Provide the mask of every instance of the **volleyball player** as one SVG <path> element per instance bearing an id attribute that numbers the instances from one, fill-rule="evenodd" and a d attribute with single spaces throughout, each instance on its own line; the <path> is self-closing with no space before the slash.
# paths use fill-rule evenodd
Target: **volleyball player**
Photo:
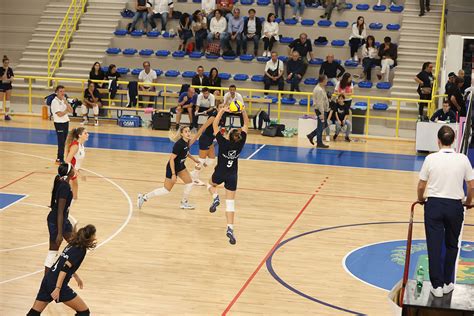
<path id="1" fill-rule="evenodd" d="M 190 146 L 199 138 L 199 163 L 195 169 L 191 174 L 194 184 L 199 186 L 206 185 L 199 179 L 199 175 L 203 168 L 214 165 L 215 157 L 215 149 L 214 142 L 215 136 L 214 134 L 213 123 L 220 109 L 224 108 L 224 103 L 219 104 L 217 109 L 214 108 L 209 114 L 208 118 L 198 131 L 190 142 Z M 225 118 L 222 118 L 219 123 L 219 127 L 225 125 Z"/>
<path id="2" fill-rule="evenodd" d="M 3 65 L 0 69 L 0 109 L 4 110 L 3 109 L 4 103 L 5 101 L 5 109 L 4 120 L 11 120 L 9 115 L 10 111 L 10 100 L 12 89 L 12 81 L 14 78 L 14 74 L 12 69 L 9 65 L 9 61 L 8 57 L 4 54 L 2 61 Z"/>
<path id="3" fill-rule="evenodd" d="M 191 176 L 185 165 L 186 158 L 188 157 L 199 165 L 199 161 L 189 153 L 191 133 L 189 126 L 180 126 L 176 134 L 172 137 L 169 138 L 175 142 L 171 155 L 166 167 L 166 176 L 163 187 L 157 189 L 146 194 L 138 194 L 137 203 L 138 210 L 142 208 L 143 204 L 151 198 L 168 194 L 172 189 L 176 183 L 178 177 L 185 183 L 183 195 L 180 206 L 181 209 L 194 209 L 193 205 L 189 204 L 188 199 L 190 193 L 192 189 L 193 183 Z"/>
<path id="4" fill-rule="evenodd" d="M 213 200 L 209 210 L 213 214 L 219 205 L 220 201 L 217 191 L 217 186 L 223 182 L 226 190 L 226 210 L 227 228 L 226 235 L 229 239 L 230 244 L 236 244 L 233 227 L 235 210 L 235 196 L 237 188 L 238 168 L 238 159 L 246 141 L 249 122 L 249 118 L 244 108 L 242 112 L 244 123 L 241 129 L 231 129 L 226 137 L 221 135 L 218 122 L 219 123 L 224 113 L 229 111 L 228 107 L 220 110 L 213 122 L 213 129 L 219 148 L 217 165 L 208 186 L 208 190 L 212 194 Z"/>
<path id="5" fill-rule="evenodd" d="M 73 276 L 81 290 L 83 287 L 83 282 L 77 274 L 77 271 L 85 258 L 87 251 L 96 247 L 96 228 L 92 225 L 87 225 L 79 230 L 71 239 L 68 245 L 54 264 L 50 271 L 44 276 L 38 293 L 35 301 L 27 316 L 35 316 L 40 315 L 50 302 L 54 300 L 58 303 L 61 302 L 76 311 L 76 316 L 86 316 L 90 315 L 89 308 L 78 294 L 67 285 Z"/>
<path id="6" fill-rule="evenodd" d="M 87 130 L 83 127 L 79 127 L 73 129 L 68 135 L 66 142 L 65 148 L 67 148 L 66 161 L 67 163 L 71 163 L 77 173 L 72 177 L 70 182 L 71 184 L 73 195 L 73 199 L 72 203 L 78 199 L 78 178 L 83 161 L 85 157 L 85 150 L 84 143 L 89 139 L 89 134 Z"/>
<path id="7" fill-rule="evenodd" d="M 73 194 L 69 182 L 71 178 L 75 176 L 75 170 L 71 163 L 62 163 L 58 168 L 58 173 L 55 178 L 52 193 L 50 206 L 51 210 L 48 215 L 47 222 L 49 233 L 49 250 L 44 264 L 45 266 L 45 272 L 46 274 L 56 261 L 58 255 L 58 251 L 63 239 L 69 240 L 71 237 L 74 229 L 68 218 L 69 212 L 69 207 L 73 198 Z"/>

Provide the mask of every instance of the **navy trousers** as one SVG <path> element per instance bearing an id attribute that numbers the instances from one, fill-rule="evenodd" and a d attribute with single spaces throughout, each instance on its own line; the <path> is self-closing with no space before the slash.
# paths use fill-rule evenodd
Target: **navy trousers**
<path id="1" fill-rule="evenodd" d="M 434 288 L 441 287 L 454 281 L 454 274 L 456 261 L 458 253 L 458 247 L 459 237 L 463 223 L 464 217 L 464 209 L 461 200 L 457 200 L 431 197 L 426 201 L 424 216 L 428 255 L 429 259 L 429 270 L 430 280 Z M 446 252 L 444 262 L 442 260 L 442 247 L 444 241 Z"/>

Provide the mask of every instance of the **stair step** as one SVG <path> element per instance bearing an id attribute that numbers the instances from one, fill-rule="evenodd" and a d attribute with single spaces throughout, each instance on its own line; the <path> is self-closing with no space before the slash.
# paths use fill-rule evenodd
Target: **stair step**
<path id="1" fill-rule="evenodd" d="M 69 54 L 65 55 L 65 60 L 73 59 L 79 58 L 82 59 L 93 59 L 97 60 L 98 59 L 102 59 L 104 56 L 104 54 L 99 54 L 83 53 L 79 54 L 75 53 L 67 53 Z"/>
<path id="2" fill-rule="evenodd" d="M 87 79 L 88 77 L 88 72 L 84 74 L 72 73 L 67 72 L 62 69 L 60 71 L 56 72 L 55 76 L 60 77 L 74 78 L 83 79 Z"/>
<path id="3" fill-rule="evenodd" d="M 429 15 L 429 14 L 422 17 L 419 17 L 418 12 L 414 13 L 409 13 L 405 12 L 404 14 L 404 18 L 417 19 L 425 21 L 437 21 L 439 25 L 442 17 L 440 15 L 438 16 Z"/>
<path id="4" fill-rule="evenodd" d="M 71 48 L 89 47 L 91 46 L 98 49 L 101 48 L 102 48 L 104 52 L 107 48 L 109 43 L 107 42 L 102 41 L 102 43 L 98 42 L 84 41 L 80 40 L 82 41 L 77 41 L 71 42 Z"/>
<path id="5" fill-rule="evenodd" d="M 410 45 L 406 44 L 402 44 L 398 46 L 399 52 L 401 51 L 406 52 L 404 51 L 411 50 L 420 51 L 420 47 L 421 46 Z M 428 46 L 423 46 L 421 49 L 423 51 L 433 51 L 437 52 L 437 48 L 436 46 L 432 47 Z"/>
<path id="6" fill-rule="evenodd" d="M 47 63 L 48 59 L 47 60 L 47 56 L 40 56 L 38 57 L 24 57 L 20 58 L 20 63 L 29 63 L 27 64 L 34 63 Z"/>
<path id="7" fill-rule="evenodd" d="M 23 57 L 30 56 L 47 56 L 47 51 L 24 51 L 23 53 Z"/>
<path id="8" fill-rule="evenodd" d="M 438 9 L 431 9 L 431 11 L 430 12 L 426 12 L 426 16 L 440 16 L 441 14 L 441 8 L 436 8 Z M 406 8 L 405 7 L 404 12 L 409 13 L 416 13 L 416 15 L 417 17 L 420 11 L 420 9 L 418 8 Z M 420 17 L 423 18 L 425 17 Z"/>
<path id="9" fill-rule="evenodd" d="M 100 53 L 104 54 L 105 50 L 104 49 L 90 48 L 86 48 L 78 47 L 76 48 L 72 48 L 68 49 L 67 53 L 75 53 L 75 52 L 82 55 L 82 54 L 87 53 Z"/>
<path id="10" fill-rule="evenodd" d="M 110 39 L 113 35 L 113 30 L 116 28 L 114 28 L 111 30 L 98 30 L 90 29 L 80 28 L 74 33 L 77 35 L 83 35 L 92 34 L 97 35 L 101 34 L 105 36 L 106 34 Z"/>
<path id="11" fill-rule="evenodd" d="M 101 16 L 100 21 L 97 20 L 97 17 L 89 17 L 83 16 L 81 19 L 81 21 L 85 22 L 114 22 L 114 23 L 118 22 L 118 19 L 116 18 L 110 18 L 102 17 Z"/>
<path id="12" fill-rule="evenodd" d="M 423 28 L 421 34 L 421 35 L 425 35 L 427 32 L 431 34 L 432 33 L 436 33 L 434 34 L 439 35 L 439 27 L 422 26 L 424 27 Z M 410 26 L 408 26 L 402 25 L 400 32 L 402 33 L 405 31 L 416 31 L 420 32 L 420 25 Z"/>
<path id="13" fill-rule="evenodd" d="M 409 38 L 405 36 L 405 37 L 400 38 L 399 45 L 401 46 L 407 43 L 413 44 L 414 43 L 419 44 L 423 43 L 424 44 L 435 44 L 433 45 L 437 47 L 438 45 L 438 39 L 419 39 Z"/>
<path id="14" fill-rule="evenodd" d="M 412 37 L 417 38 L 415 37 L 422 38 L 426 38 L 426 37 L 438 39 L 439 37 L 439 32 L 438 34 L 430 33 L 424 34 L 420 34 L 420 32 L 402 31 L 401 30 L 400 37 L 401 38 L 408 37 Z"/>
<path id="15" fill-rule="evenodd" d="M 430 53 L 423 51 L 418 50 L 417 52 L 408 52 L 404 50 L 399 50 L 398 55 L 400 59 L 400 57 L 409 56 L 417 57 L 421 58 L 432 57 L 436 58 L 437 56 L 436 52 L 432 52 Z"/>
<path id="16" fill-rule="evenodd" d="M 419 17 L 415 18 L 408 17 L 403 19 L 403 25 L 409 25 L 413 24 L 418 25 L 424 25 L 435 26 L 438 30 L 440 26 L 440 21 L 436 20 L 424 20 L 424 17 L 422 18 Z"/>
<path id="17" fill-rule="evenodd" d="M 47 76 L 47 70 L 43 71 L 28 71 L 16 70 L 15 73 L 18 76 L 39 76 L 39 77 L 43 76 Z"/>

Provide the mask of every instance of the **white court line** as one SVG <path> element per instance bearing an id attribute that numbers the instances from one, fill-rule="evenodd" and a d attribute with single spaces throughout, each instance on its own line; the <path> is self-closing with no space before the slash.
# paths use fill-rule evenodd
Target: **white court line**
<path id="1" fill-rule="evenodd" d="M 110 236 L 106 239 L 99 243 L 96 248 L 97 249 L 109 242 L 121 232 L 128 224 L 131 219 L 133 212 L 133 205 L 130 197 L 125 190 L 113 181 L 97 173 L 87 169 L 83 168 L 83 169 L 107 181 L 113 185 L 124 195 L 128 202 L 129 206 L 128 216 L 121 226 Z M 0 280 L 0 285 L 11 282 L 44 272 L 44 267 L 43 269 L 26 274 L 13 278 L 1 281 Z M 55 161 L 52 159 L 40 156 L 18 152 L 0 149 L 0 152 L 4 152 L 37 158 L 50 161 Z"/>
<path id="2" fill-rule="evenodd" d="M 28 195 L 24 194 L 7 193 L 5 192 L 4 194 L 18 195 L 22 195 L 24 197 L 22 197 L 16 201 L 10 204 L 9 204 L 3 208 L 0 208 L 0 213 L 1 213 L 8 208 L 13 205 L 19 202 L 28 197 Z"/>
<path id="3" fill-rule="evenodd" d="M 263 145 L 253 152 L 250 156 L 245 159 L 248 160 L 249 160 L 254 156 L 262 149 L 267 145 L 265 144 L 263 144 Z"/>

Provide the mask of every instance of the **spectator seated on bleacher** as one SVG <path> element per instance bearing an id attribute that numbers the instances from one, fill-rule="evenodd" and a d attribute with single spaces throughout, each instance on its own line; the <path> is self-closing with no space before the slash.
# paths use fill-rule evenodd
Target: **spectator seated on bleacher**
<path id="1" fill-rule="evenodd" d="M 398 56 L 397 49 L 398 51 L 397 45 L 391 42 L 391 38 L 387 36 L 384 39 L 384 43 L 379 46 L 379 52 L 378 54 L 380 58 L 381 68 L 381 73 L 377 75 L 378 79 L 381 80 L 383 79 L 384 82 L 389 82 L 390 67 L 396 66 L 396 61 Z"/>
<path id="2" fill-rule="evenodd" d="M 325 18 L 330 21 L 332 14 L 333 10 L 336 6 L 338 11 L 344 10 L 346 7 L 346 0 L 322 0 L 321 3 L 325 10 L 324 14 L 320 16 L 320 17 L 324 19 Z"/>
<path id="3" fill-rule="evenodd" d="M 229 34 L 227 32 L 227 19 L 222 16 L 222 12 L 217 8 L 214 12 L 214 17 L 211 19 L 207 38 L 208 44 L 212 43 L 215 40 L 220 41 L 221 54 L 227 42 Z"/>
<path id="4" fill-rule="evenodd" d="M 433 122 L 442 122 L 455 123 L 456 121 L 456 115 L 454 111 L 452 111 L 448 100 L 444 99 L 443 103 L 443 107 L 435 112 L 430 119 Z"/>
<path id="5" fill-rule="evenodd" d="M 364 18 L 365 17 L 359 16 L 356 22 L 352 26 L 352 32 L 349 38 L 350 53 L 351 55 L 352 60 L 358 62 L 359 59 L 357 54 L 358 50 L 365 41 L 366 36 L 367 38 L 366 30 L 366 26 Z"/>
<path id="6" fill-rule="evenodd" d="M 380 60 L 378 58 L 378 50 L 375 46 L 375 39 L 373 35 L 369 35 L 366 40 L 365 44 L 362 46 L 361 53 L 362 57 L 363 75 L 362 79 L 366 79 L 367 81 L 371 81 L 371 75 L 373 66 L 380 64 Z"/>
<path id="7" fill-rule="evenodd" d="M 232 0 L 216 0 L 216 5 L 218 10 L 220 10 L 223 16 L 228 20 L 232 15 L 232 11 L 234 7 L 234 1 Z"/>
<path id="8" fill-rule="evenodd" d="M 130 33 L 135 30 L 136 26 L 136 25 L 141 18 L 143 21 L 144 32 L 147 28 L 148 18 L 148 13 L 147 0 L 136 0 L 135 3 L 135 7 L 136 11 L 131 24 L 129 24 L 128 31 Z"/>
<path id="9" fill-rule="evenodd" d="M 196 71 L 196 75 L 192 78 L 192 83 L 190 83 L 194 86 L 208 86 L 210 85 L 209 78 L 204 74 L 204 70 L 203 66 L 198 66 Z M 196 93 L 200 94 L 200 91 L 197 87 L 196 89 Z"/>
<path id="10" fill-rule="evenodd" d="M 338 95 L 337 99 L 332 108 L 329 115 L 332 118 L 335 125 L 335 133 L 332 140 L 336 141 L 339 134 L 343 129 L 345 133 L 345 141 L 349 142 L 351 141 L 350 136 L 352 126 L 350 120 L 350 107 L 348 107 L 345 100 L 345 96 L 343 93 Z M 329 118 L 328 123 L 329 125 Z"/>
<path id="11" fill-rule="evenodd" d="M 214 109 L 216 105 L 215 100 L 215 96 L 209 92 L 209 90 L 206 86 L 197 97 L 196 104 L 194 111 L 193 124 L 196 128 L 198 125 L 198 118 L 203 115 L 206 116 Z"/>
<path id="12" fill-rule="evenodd" d="M 302 60 L 299 55 L 298 51 L 292 51 L 291 57 L 287 63 L 287 79 L 290 83 L 290 91 L 295 91 L 300 92 L 299 84 L 304 76 L 305 66 Z M 291 100 L 294 96 L 290 93 L 289 97 Z"/>
<path id="13" fill-rule="evenodd" d="M 345 68 L 339 63 L 334 60 L 334 55 L 332 54 L 328 54 L 326 58 L 326 61 L 322 63 L 322 64 L 319 71 L 319 75 L 326 75 L 328 82 L 332 82 L 333 85 L 336 86 L 340 78 L 345 72 Z"/>
<path id="14" fill-rule="evenodd" d="M 193 109 L 196 109 L 197 95 L 194 88 L 190 87 L 189 86 L 188 90 L 183 92 L 179 95 L 177 107 L 171 109 L 172 112 L 176 113 L 176 129 L 179 129 L 181 118 L 183 112 L 187 112 L 189 117 L 190 127 L 192 129 L 198 126 L 194 126 L 193 113 Z"/>
<path id="15" fill-rule="evenodd" d="M 266 21 L 264 24 L 262 37 L 264 44 L 264 48 L 263 57 L 269 57 L 271 56 L 271 52 L 273 48 L 273 44 L 280 39 L 278 22 L 277 24 L 275 21 L 275 14 L 271 13 L 269 13 Z"/>
<path id="16" fill-rule="evenodd" d="M 228 22 L 228 29 L 227 31 L 229 35 L 227 38 L 226 49 L 232 50 L 231 42 L 236 42 L 236 56 L 240 56 L 243 39 L 243 35 L 244 21 L 243 17 L 240 16 L 240 8 L 234 8 L 232 17 L 229 17 Z"/>
<path id="17" fill-rule="evenodd" d="M 352 81 L 352 77 L 350 73 L 346 72 L 342 77 L 341 79 L 337 84 L 335 88 L 334 93 L 338 95 L 342 93 L 345 97 L 344 101 L 347 107 L 350 108 L 352 101 L 352 96 L 354 92 L 354 86 Z"/>
<path id="18" fill-rule="evenodd" d="M 157 76 L 156 72 L 152 69 L 150 63 L 146 60 L 143 64 L 144 69 L 140 72 L 138 77 L 139 81 L 144 83 L 143 85 L 139 85 L 139 91 L 149 92 L 153 92 L 157 90 L 155 86 L 148 85 L 148 84 L 157 82 Z M 155 101 L 155 97 L 153 96 L 149 96 L 149 100 L 150 102 L 154 102 Z"/>
<path id="19" fill-rule="evenodd" d="M 283 22 L 285 19 L 285 12 L 286 0 L 272 0 L 274 6 L 275 16 L 276 18 L 276 16 L 280 17 Z M 279 10 L 281 11 L 281 15 L 279 15 Z M 269 55 L 268 57 L 270 57 Z"/>
<path id="20" fill-rule="evenodd" d="M 212 67 L 209 73 L 209 82 L 210 92 L 215 95 L 217 94 L 215 93 L 220 91 L 221 90 L 212 89 L 212 87 L 221 87 L 221 78 L 219 77 L 219 73 L 217 69 L 218 68 Z"/>
<path id="21" fill-rule="evenodd" d="M 259 41 L 261 37 L 262 29 L 262 24 L 261 19 L 255 16 L 256 12 L 254 8 L 248 10 L 248 18 L 244 22 L 243 34 L 242 43 L 243 55 L 247 54 L 247 41 L 253 41 L 254 45 L 254 56 L 258 56 L 258 49 Z"/>
<path id="22" fill-rule="evenodd" d="M 147 18 L 153 31 L 155 32 L 158 30 L 156 24 L 155 19 L 159 18 L 161 22 L 161 31 L 165 33 L 167 24 L 169 18 L 172 18 L 173 11 L 174 7 L 173 0 L 154 0 L 154 6 L 150 6 L 148 9 L 148 14 Z"/>
<path id="23" fill-rule="evenodd" d="M 284 71 L 284 65 L 282 61 L 278 58 L 278 54 L 275 52 L 271 52 L 271 59 L 267 62 L 265 67 L 264 82 L 264 89 L 269 90 L 271 86 L 276 85 L 280 91 L 284 90 L 284 81 L 283 77 Z"/>
<path id="24" fill-rule="evenodd" d="M 92 108 L 95 120 L 95 126 L 99 126 L 99 121 L 98 117 L 99 113 L 99 109 L 102 105 L 101 101 L 100 94 L 94 83 L 89 81 L 87 89 L 85 89 L 84 93 L 84 97 L 81 108 L 82 112 L 83 120 L 80 125 L 84 125 L 88 123 L 88 109 Z"/>
<path id="25" fill-rule="evenodd" d="M 301 23 L 303 14 L 305 9 L 305 0 L 291 0 L 290 3 L 290 4 L 293 8 L 293 19 L 297 19 L 299 23 Z"/>
<path id="26" fill-rule="evenodd" d="M 101 65 L 99 62 L 95 62 L 93 65 L 89 74 L 89 80 L 103 80 L 105 79 L 105 75 L 103 69 L 102 71 Z M 103 85 L 100 83 L 94 83 L 96 87 L 99 87 Z"/>
<path id="27" fill-rule="evenodd" d="M 313 60 L 315 58 L 314 57 L 311 40 L 308 37 L 306 33 L 300 33 L 299 38 L 294 40 L 293 42 L 289 44 L 290 52 L 290 57 L 292 54 L 292 52 L 297 51 L 304 64 L 304 70 L 303 75 L 305 74 L 308 66 L 309 61 L 308 60 L 308 54 L 310 58 L 309 60 Z"/>
<path id="28" fill-rule="evenodd" d="M 203 12 L 199 10 L 197 10 L 193 13 L 192 18 L 192 22 L 191 27 L 194 34 L 195 40 L 195 51 L 203 53 L 205 52 L 204 46 L 204 42 L 207 37 L 207 19 Z"/>
<path id="29" fill-rule="evenodd" d="M 178 28 L 178 34 L 181 41 L 178 50 L 182 50 L 183 51 L 188 50 L 186 46 L 189 40 L 193 37 L 193 33 L 191 28 L 191 24 L 192 20 L 190 15 L 187 13 L 183 13 L 179 21 Z"/>
<path id="30" fill-rule="evenodd" d="M 105 80 L 116 80 L 118 81 L 121 76 L 117 71 L 117 69 L 116 65 L 112 64 L 110 64 L 108 68 L 108 70 L 105 75 Z"/>

